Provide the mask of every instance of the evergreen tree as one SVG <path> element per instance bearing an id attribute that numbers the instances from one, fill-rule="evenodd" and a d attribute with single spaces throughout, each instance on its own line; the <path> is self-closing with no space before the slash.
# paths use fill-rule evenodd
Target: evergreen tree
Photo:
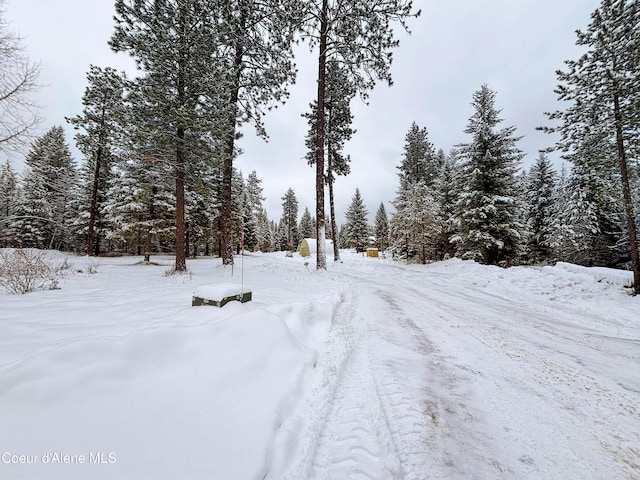
<path id="1" fill-rule="evenodd" d="M 387 249 L 389 245 L 389 222 L 386 210 L 382 201 L 376 213 L 375 220 L 374 235 L 376 239 L 376 245 L 378 249 L 383 251 Z"/>
<path id="2" fill-rule="evenodd" d="M 369 238 L 369 227 L 367 219 L 368 211 L 364 204 L 362 197 L 357 187 L 355 193 L 352 198 L 351 203 L 347 210 L 345 215 L 346 221 L 345 227 L 348 246 L 356 249 L 357 252 L 363 251 L 367 247 Z"/>
<path id="3" fill-rule="evenodd" d="M 572 259 L 575 263 L 613 267 L 620 262 L 624 255 L 621 249 L 621 240 L 624 236 L 623 232 L 624 218 L 621 198 L 615 193 L 619 192 L 619 176 L 601 156 L 602 149 L 598 145 L 593 145 L 583 151 L 580 159 L 574 157 L 574 166 L 571 173 L 570 182 L 572 199 L 581 199 L 572 208 L 581 208 L 580 212 L 570 214 L 577 219 L 581 219 L 582 225 L 576 225 L 577 230 L 585 232 L 580 250 L 581 254 Z M 591 223 L 587 221 L 586 212 L 592 214 L 592 226 L 588 231 L 584 228 Z"/>
<path id="4" fill-rule="evenodd" d="M 435 239 L 435 254 L 437 259 L 443 259 L 455 256 L 455 246 L 450 240 L 458 234 L 459 230 L 459 224 L 456 214 L 457 204 L 461 190 L 460 171 L 455 152 L 452 152 L 450 155 L 441 157 L 442 163 L 435 185 L 435 196 L 438 203 L 438 215 L 439 233 Z"/>
<path id="5" fill-rule="evenodd" d="M 233 204 L 233 238 L 236 252 L 240 254 L 241 246 L 244 242 L 245 249 L 254 250 L 257 244 L 256 223 L 256 217 L 252 212 L 252 207 L 244 178 L 241 171 L 234 169 L 232 196 Z"/>
<path id="6" fill-rule="evenodd" d="M 366 98 L 369 90 L 373 88 L 378 78 L 392 84 L 390 69 L 392 56 L 390 51 L 400 43 L 394 37 L 393 22 L 397 21 L 406 29 L 405 19 L 421 14 L 412 12 L 412 2 L 405 0 L 372 0 L 365 2 L 350 0 L 315 0 L 306 4 L 308 21 L 303 26 L 305 36 L 310 39 L 312 47 L 318 46 L 318 68 L 316 122 L 316 211 L 318 244 L 316 269 L 326 269 L 324 188 L 325 178 L 325 112 L 327 64 L 335 61 L 343 68 L 350 83 L 360 95 Z"/>
<path id="7" fill-rule="evenodd" d="M 5 247 L 9 247 L 17 244 L 17 240 L 15 231 L 11 226 L 15 221 L 16 210 L 18 205 L 19 199 L 18 176 L 7 159 L 5 164 L 0 167 L 0 246 Z"/>
<path id="8" fill-rule="evenodd" d="M 186 242 L 187 247 L 191 246 L 193 258 L 197 256 L 203 243 L 205 255 L 211 255 L 211 245 L 214 241 L 213 227 L 215 219 L 219 218 L 219 199 L 217 195 L 216 183 L 217 179 L 216 172 L 212 161 L 191 162 L 191 170 L 188 176 L 189 180 L 186 184 L 185 200 L 186 204 L 185 210 L 186 230 L 187 237 Z"/>
<path id="9" fill-rule="evenodd" d="M 299 227 L 300 237 L 301 239 L 308 238 L 315 238 L 315 221 L 311 215 L 308 208 L 306 206 L 302 216 Z"/>
<path id="10" fill-rule="evenodd" d="M 347 225 L 343 224 L 340 226 L 338 238 L 339 244 L 339 248 L 348 248 L 349 246 L 348 230 Z"/>
<path id="11" fill-rule="evenodd" d="M 438 219 L 438 205 L 433 194 L 433 190 L 426 185 L 423 180 L 416 183 L 408 185 L 400 191 L 393 203 L 396 209 L 396 213 L 391 220 L 391 228 L 394 250 L 398 252 L 408 260 L 412 259 L 421 263 L 425 263 L 429 260 L 435 258 L 435 250 L 436 240 L 440 230 Z"/>
<path id="12" fill-rule="evenodd" d="M 428 138 L 427 128 L 420 128 L 414 121 L 405 137 L 404 153 L 403 158 L 400 166 L 398 167 L 401 187 L 405 185 L 414 184 L 420 182 L 429 187 L 433 186 L 433 184 L 439 172 L 438 159 L 434 148 Z"/>
<path id="13" fill-rule="evenodd" d="M 220 16 L 215 2 L 204 0 L 167 0 L 152 2 L 133 0 L 116 0 L 115 31 L 110 41 L 111 48 L 117 52 L 127 52 L 133 57 L 142 73 L 133 85 L 129 100 L 131 104 L 131 121 L 137 145 L 144 149 L 143 156 L 170 163 L 173 167 L 175 184 L 175 271 L 186 271 L 185 184 L 190 163 L 209 157 L 208 152 L 221 135 L 221 130 L 212 130 L 212 126 L 219 126 L 229 111 L 229 93 L 222 92 L 229 65 L 220 47 Z"/>
<path id="14" fill-rule="evenodd" d="M 560 132 L 561 136 L 557 146 L 566 153 L 566 158 L 575 164 L 580 159 L 585 148 L 597 144 L 600 148 L 598 156 L 606 162 L 616 160 L 620 180 L 618 190 L 623 203 L 631 264 L 634 275 L 634 293 L 640 293 L 640 256 L 638 251 L 637 225 L 630 180 L 629 157 L 633 158 L 635 145 L 640 138 L 640 117 L 638 108 L 640 59 L 637 53 L 640 48 L 640 10 L 637 2 L 621 0 L 602 0 L 600 7 L 594 11 L 586 31 L 577 31 L 577 44 L 588 49 L 577 61 L 566 61 L 567 71 L 556 72 L 560 83 L 556 90 L 559 100 L 569 104 L 566 110 L 554 112 L 548 116 L 553 120 L 560 120 L 561 125 L 547 130 Z"/>
<path id="15" fill-rule="evenodd" d="M 222 34 L 219 40 L 222 52 L 226 55 L 224 62 L 228 66 L 225 80 L 228 102 L 226 115 L 222 123 L 224 144 L 221 197 L 222 206 L 221 221 L 222 258 L 225 265 L 233 263 L 231 239 L 232 235 L 231 206 L 233 161 L 236 155 L 235 143 L 237 136 L 237 126 L 250 121 L 255 124 L 259 136 L 267 137 L 262 122 L 263 110 L 285 101 L 289 94 L 287 88 L 295 79 L 296 72 L 292 48 L 295 31 L 301 21 L 303 4 L 297 0 L 217 0 L 212 2 L 218 15 Z"/>
<path id="16" fill-rule="evenodd" d="M 257 217 L 263 210 L 263 202 L 265 198 L 263 194 L 262 180 L 258 178 L 256 171 L 254 170 L 249 175 L 246 181 L 247 203 L 249 210 L 254 217 Z"/>
<path id="17" fill-rule="evenodd" d="M 396 211 L 391 222 L 391 233 L 394 249 L 409 260 L 418 255 L 418 261 L 424 263 L 435 255 L 435 243 L 438 239 L 436 232 L 440 231 L 438 223 L 439 218 L 437 214 L 438 210 L 435 200 L 435 181 L 440 170 L 439 163 L 443 161 L 436 153 L 433 146 L 429 141 L 426 127 L 420 128 L 414 121 L 405 137 L 404 154 L 398 170 L 400 185 L 393 203 Z M 430 226 L 425 222 L 433 222 Z"/>
<path id="18" fill-rule="evenodd" d="M 526 191 L 527 208 L 525 218 L 527 230 L 527 255 L 533 263 L 547 262 L 552 259 L 552 245 L 554 241 L 554 194 L 556 186 L 556 174 L 547 155 L 541 152 L 535 164 L 531 166 L 527 176 Z"/>
<path id="19" fill-rule="evenodd" d="M 256 171 L 252 171 L 247 178 L 245 182 L 245 197 L 246 211 L 245 232 L 246 236 L 245 241 L 245 245 L 249 250 L 254 251 L 261 248 L 259 244 L 263 243 L 259 238 L 263 238 L 269 234 L 268 229 L 263 228 L 268 225 L 268 218 L 264 225 L 260 225 L 260 216 L 265 213 L 262 204 L 265 199 L 263 195 L 262 180 L 258 178 Z"/>
<path id="20" fill-rule="evenodd" d="M 88 203 L 81 207 L 83 212 L 88 213 L 86 255 L 100 254 L 100 244 L 95 225 L 100 223 L 100 216 L 105 189 L 110 178 L 114 145 L 117 141 L 124 108 L 124 92 L 125 78 L 112 68 L 103 69 L 92 65 L 87 75 L 88 84 L 83 97 L 83 114 L 68 120 L 78 132 L 75 137 L 77 146 L 85 156 L 86 164 L 83 177 L 84 193 L 88 199 Z"/>
<path id="21" fill-rule="evenodd" d="M 35 140 L 25 160 L 26 165 L 31 169 L 30 174 L 24 177 L 23 184 L 30 182 L 38 183 L 33 188 L 28 185 L 24 185 L 25 191 L 35 191 L 44 188 L 44 200 L 48 203 L 51 214 L 51 222 L 45 229 L 45 244 L 49 247 L 59 249 L 70 249 L 74 244 L 71 232 L 71 225 L 77 214 L 70 209 L 72 199 L 77 198 L 77 172 L 68 146 L 65 139 L 65 134 L 62 126 L 55 126 Z"/>
<path id="22" fill-rule="evenodd" d="M 339 260 L 339 248 L 336 236 L 337 230 L 335 214 L 334 184 L 336 175 L 348 175 L 350 171 L 350 157 L 343 154 L 345 143 L 352 137 L 355 132 L 351 127 L 353 116 L 351 112 L 350 103 L 356 92 L 345 73 L 336 62 L 329 62 L 327 66 L 327 73 L 325 85 L 325 143 L 326 149 L 325 156 L 326 172 L 325 181 L 328 186 L 330 211 L 328 219 L 325 223 L 327 231 L 331 233 L 334 253 L 334 262 Z M 316 161 L 317 135 L 316 131 L 317 111 L 317 102 L 313 102 L 310 112 L 304 115 L 308 119 L 309 129 L 305 142 L 308 149 L 306 159 L 310 165 L 314 165 Z M 316 238 L 315 234 L 310 238 Z"/>
<path id="23" fill-rule="evenodd" d="M 276 246 L 276 250 L 281 251 L 288 251 L 292 250 L 291 242 L 289 240 L 289 230 L 285 221 L 282 217 L 277 226 L 276 231 L 276 236 L 275 240 Z"/>
<path id="24" fill-rule="evenodd" d="M 551 245 L 553 252 L 554 258 L 574 263 L 586 263 L 589 257 L 590 243 L 589 238 L 598 233 L 598 220 L 593 208 L 592 202 L 588 201 L 586 194 L 575 177 L 567 174 L 564 164 L 554 192 L 552 204 L 553 234 Z"/>
<path id="25" fill-rule="evenodd" d="M 461 257 L 476 260 L 486 264 L 512 264 L 519 257 L 522 225 L 517 222 L 517 206 L 515 174 L 522 154 L 515 145 L 519 138 L 514 136 L 515 127 L 507 127 L 500 130 L 495 130 L 501 120 L 495 106 L 495 92 L 491 91 L 486 84 L 473 94 L 472 104 L 474 111 L 465 130 L 472 138 L 471 143 L 459 145 L 459 154 L 462 161 L 462 174 L 464 178 L 464 189 L 458 202 L 458 216 L 460 223 L 460 232 L 458 238 L 458 251 Z"/>
<path id="26" fill-rule="evenodd" d="M 294 250 L 297 248 L 299 238 L 297 226 L 298 210 L 298 202 L 295 193 L 290 187 L 282 198 L 282 204 L 283 212 L 281 222 L 281 227 L 284 231 L 285 239 L 284 246 L 280 241 L 281 249 L 285 249 Z"/>
<path id="27" fill-rule="evenodd" d="M 50 193 L 45 182 L 45 177 L 31 168 L 27 168 L 21 182 L 22 190 L 15 212 L 14 220 L 9 226 L 15 233 L 17 237 L 17 246 L 24 248 L 50 248 L 53 219 L 52 207 L 48 199 Z"/>
<path id="28" fill-rule="evenodd" d="M 257 241 L 257 248 L 262 252 L 272 252 L 275 248 L 275 241 L 273 229 L 271 223 L 268 218 L 266 210 L 262 209 L 258 214 L 257 219 L 256 231 Z"/>
<path id="29" fill-rule="evenodd" d="M 114 171 L 114 177 L 110 180 L 105 203 L 105 219 L 110 226 L 107 238 L 114 241 L 125 241 L 129 248 L 136 248 L 138 254 L 144 255 L 144 261 L 149 264 L 154 242 L 174 240 L 175 226 L 171 221 L 175 216 L 175 197 L 171 187 L 172 173 L 172 165 L 149 157 L 121 161 Z"/>

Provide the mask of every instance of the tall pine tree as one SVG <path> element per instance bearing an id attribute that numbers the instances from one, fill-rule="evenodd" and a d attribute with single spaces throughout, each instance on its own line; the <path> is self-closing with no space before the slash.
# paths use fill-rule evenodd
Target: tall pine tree
<path id="1" fill-rule="evenodd" d="M 331 238 L 333 242 L 334 261 L 340 260 L 335 211 L 334 186 L 336 175 L 348 175 L 350 171 L 350 157 L 343 154 L 345 143 L 352 137 L 355 132 L 351 127 L 353 119 L 351 112 L 350 103 L 356 92 L 351 82 L 337 62 L 329 62 L 327 66 L 327 73 L 325 85 L 325 135 L 326 156 L 325 160 L 326 168 L 325 182 L 328 186 L 330 211 L 327 231 L 331 233 Z M 305 141 L 308 151 L 306 158 L 310 165 L 314 165 L 316 161 L 317 135 L 316 131 L 317 111 L 317 101 L 311 104 L 311 111 L 306 114 L 310 128 Z"/>
<path id="2" fill-rule="evenodd" d="M 282 198 L 282 205 L 283 211 L 281 221 L 281 227 L 284 233 L 284 245 L 281 244 L 281 249 L 295 250 L 297 247 L 299 239 L 298 228 L 298 201 L 293 189 L 290 187 Z"/>
<path id="3" fill-rule="evenodd" d="M 400 185 L 393 203 L 396 210 L 391 221 L 391 234 L 394 250 L 409 260 L 418 255 L 420 262 L 424 263 L 435 255 L 435 243 L 437 239 L 438 225 L 438 206 L 435 200 L 435 181 L 440 170 L 439 163 L 443 161 L 437 154 L 428 137 L 428 133 L 425 127 L 420 128 L 414 121 L 405 137 L 404 154 L 398 170 Z"/>
<path id="4" fill-rule="evenodd" d="M 110 41 L 111 48 L 117 52 L 128 52 L 135 60 L 142 73 L 133 86 L 129 100 L 132 105 L 131 121 L 135 127 L 136 143 L 145 150 L 142 154 L 154 161 L 170 162 L 174 169 L 175 191 L 175 271 L 185 271 L 186 266 L 185 184 L 191 163 L 207 158 L 212 141 L 219 140 L 224 129 L 220 126 L 229 111 L 229 95 L 223 90 L 229 69 L 226 55 L 220 48 L 220 19 L 215 2 L 203 0 L 166 0 L 160 1 L 116 0 L 115 31 Z"/>
<path id="5" fill-rule="evenodd" d="M 87 200 L 87 204 L 81 206 L 82 211 L 88 213 L 86 229 L 87 233 L 86 250 L 87 255 L 97 255 L 101 252 L 97 226 L 100 222 L 101 205 L 110 175 L 114 147 L 118 140 L 124 113 L 124 91 L 126 79 L 111 67 L 103 69 L 92 65 L 87 75 L 88 84 L 83 97 L 83 114 L 68 120 L 78 132 L 75 137 L 77 146 L 85 156 L 86 164 L 83 172 L 84 196 Z"/>
<path id="6" fill-rule="evenodd" d="M 357 252 L 363 251 L 368 245 L 369 239 L 369 227 L 367 219 L 368 212 L 358 188 L 357 187 L 350 204 L 345 214 L 346 220 L 345 228 L 348 246 L 356 249 Z"/>
<path id="7" fill-rule="evenodd" d="M 382 201 L 376 213 L 375 219 L 374 232 L 376 240 L 376 244 L 377 248 L 383 251 L 387 249 L 389 245 L 389 222 L 387 212 Z"/>
<path id="8" fill-rule="evenodd" d="M 221 51 L 225 56 L 224 61 L 228 66 L 225 82 L 228 104 L 227 113 L 222 123 L 224 148 L 221 193 L 221 221 L 222 259 L 224 265 L 233 263 L 232 234 L 232 187 L 233 161 L 237 153 L 235 145 L 237 137 L 237 127 L 243 123 L 251 122 L 255 124 L 259 136 L 267 137 L 262 120 L 265 109 L 269 109 L 288 98 L 288 85 L 295 80 L 296 71 L 292 48 L 296 31 L 302 20 L 302 3 L 298 0 L 216 0 L 208 3 L 213 4 L 220 23 L 221 34 L 219 38 Z"/>
<path id="9" fill-rule="evenodd" d="M 10 226 L 16 221 L 15 217 L 19 199 L 18 176 L 7 159 L 5 164 L 0 167 L 0 246 L 6 248 L 17 244 L 17 240 L 14 229 Z"/>
<path id="10" fill-rule="evenodd" d="M 44 188 L 44 200 L 49 206 L 51 221 L 47 227 L 43 226 L 46 240 L 43 244 L 50 248 L 63 249 L 70 249 L 75 246 L 71 231 L 71 225 L 75 218 L 76 214 L 71 208 L 72 200 L 78 196 L 77 187 L 77 171 L 68 146 L 66 142 L 64 129 L 60 126 L 54 126 L 43 135 L 35 140 L 26 158 L 25 162 L 30 169 L 29 174 L 24 176 L 23 183 L 25 191 L 35 192 Z M 27 184 L 35 181 L 33 188 Z"/>
<path id="11" fill-rule="evenodd" d="M 459 145 L 458 152 L 461 161 L 464 189 L 458 202 L 458 216 L 460 224 L 460 232 L 458 238 L 458 252 L 461 257 L 475 260 L 487 264 L 499 264 L 510 265 L 516 261 L 520 253 L 522 226 L 518 221 L 515 175 L 520 161 L 523 155 L 516 145 L 519 138 L 514 136 L 515 127 L 496 128 L 503 121 L 499 117 L 500 111 L 495 108 L 495 93 L 484 84 L 473 96 L 472 104 L 474 111 L 465 130 L 471 137 L 471 143 Z"/>
<path id="12" fill-rule="evenodd" d="M 318 47 L 318 64 L 316 114 L 316 215 L 318 244 L 316 269 L 326 269 L 325 234 L 325 216 L 324 195 L 325 173 L 324 155 L 325 149 L 325 114 L 327 63 L 336 61 L 346 73 L 348 79 L 358 93 L 365 98 L 378 79 L 392 83 L 390 69 L 392 58 L 392 49 L 398 46 L 399 42 L 395 37 L 393 23 L 397 22 L 406 29 L 406 19 L 420 15 L 420 11 L 414 13 L 411 0 L 371 0 L 367 2 L 356 0 L 314 0 L 306 3 L 307 21 L 304 25 L 304 35 L 309 39 L 312 48 Z"/>
<path id="13" fill-rule="evenodd" d="M 532 263 L 548 262 L 552 259 L 554 238 L 555 234 L 554 227 L 554 194 L 556 186 L 556 174 L 547 155 L 541 152 L 537 160 L 530 168 L 527 176 L 526 191 L 527 206 L 525 220 L 527 229 L 526 254 Z"/>
<path id="14" fill-rule="evenodd" d="M 585 31 L 577 31 L 577 44 L 588 49 L 579 59 L 565 62 L 568 70 L 556 72 L 560 83 L 556 90 L 559 100 L 570 104 L 566 109 L 548 115 L 553 120 L 560 120 L 561 126 L 546 129 L 560 132 L 561 138 L 558 142 L 558 148 L 565 152 L 567 159 L 575 163 L 580 157 L 585 145 L 600 145 L 599 157 L 605 162 L 615 161 L 620 179 L 618 196 L 622 199 L 628 238 L 628 248 L 633 272 L 635 294 L 640 293 L 640 260 L 637 231 L 637 224 L 630 178 L 629 160 L 640 137 L 640 116 L 638 107 L 640 58 L 637 53 L 640 49 L 640 7 L 636 1 L 620 0 L 602 0 L 600 7 L 593 12 L 590 23 Z"/>

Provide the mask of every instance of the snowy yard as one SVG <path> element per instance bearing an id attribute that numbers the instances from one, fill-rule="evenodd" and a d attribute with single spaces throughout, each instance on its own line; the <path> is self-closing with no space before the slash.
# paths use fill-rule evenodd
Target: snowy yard
<path id="1" fill-rule="evenodd" d="M 0 294 L 0 479 L 365 479 L 640 479 L 640 299 L 625 294 L 626 273 L 561 264 L 555 267 L 503 269 L 454 260 L 421 267 L 344 253 L 344 262 L 319 273 L 301 257 L 286 258 L 282 252 L 244 257 L 244 281 L 252 288 L 253 302 L 231 302 L 223 308 L 190 306 L 192 293 L 200 286 L 241 280 L 239 260 L 233 276 L 214 259 L 190 260 L 190 276 L 165 276 L 172 258 L 160 258 L 161 266 L 136 265 L 137 257 L 100 259 L 97 274 L 79 273 L 65 279 L 60 289 L 19 296 Z M 86 270 L 88 258 L 67 257 L 79 269 Z"/>

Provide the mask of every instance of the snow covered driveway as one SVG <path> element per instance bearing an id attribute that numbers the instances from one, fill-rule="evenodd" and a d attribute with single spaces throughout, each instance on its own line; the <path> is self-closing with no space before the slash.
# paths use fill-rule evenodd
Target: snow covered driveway
<path id="1" fill-rule="evenodd" d="M 0 479 L 336 479 L 640 479 L 640 300 L 623 293 L 624 274 L 571 267 L 499 269 L 456 260 L 425 266 L 408 266 L 381 259 L 368 259 L 344 252 L 344 264 L 330 264 L 328 272 L 317 272 L 300 257 L 285 258 L 281 253 L 246 257 L 244 277 L 253 290 L 253 302 L 222 307 L 190 307 L 191 293 L 202 285 L 228 281 L 230 272 L 214 260 L 189 261 L 192 276 L 163 277 L 166 266 L 138 266 L 133 259 L 103 259 L 96 275 L 78 275 L 67 280 L 60 290 L 17 297 L 0 294 Z M 79 267 L 87 259 L 70 258 Z"/>
<path id="2" fill-rule="evenodd" d="M 637 302 L 610 285 L 601 285 L 590 275 L 569 277 L 549 269 L 498 269 L 456 260 L 426 267 L 382 263 L 375 265 L 352 261 L 334 269 L 346 281 L 350 293 L 335 322 L 324 358 L 324 379 L 310 400 L 312 424 L 303 436 L 303 447 L 286 478 L 452 479 L 525 478 L 537 479 L 640 478 L 640 341 L 637 332 L 640 316 Z"/>

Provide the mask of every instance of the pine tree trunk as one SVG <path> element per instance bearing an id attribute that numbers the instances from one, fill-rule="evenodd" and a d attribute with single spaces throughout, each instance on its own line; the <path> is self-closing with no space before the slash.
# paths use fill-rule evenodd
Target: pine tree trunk
<path id="1" fill-rule="evenodd" d="M 339 248 L 337 237 L 337 229 L 335 217 L 334 193 L 333 188 L 333 181 L 330 179 L 328 183 L 329 192 L 330 210 L 331 233 L 333 245 L 334 261 L 340 261 Z"/>
<path id="2" fill-rule="evenodd" d="M 175 255 L 175 272 L 186 272 L 185 237 L 185 178 L 186 174 L 185 141 L 185 130 L 184 126 L 179 124 L 177 128 L 176 160 L 175 171 L 175 184 L 176 206 L 175 220 L 176 232 Z M 177 99 L 180 106 L 186 105 L 186 89 L 185 84 L 186 80 L 185 65 L 187 62 L 188 53 L 182 49 L 187 48 L 182 46 L 179 56 L 177 78 Z M 181 5 L 179 14 L 178 23 L 181 29 L 180 35 L 183 43 L 187 34 L 183 17 L 185 15 L 183 11 L 184 5 Z"/>
<path id="3" fill-rule="evenodd" d="M 184 153 L 184 138 L 185 134 L 184 129 L 179 128 L 177 133 L 178 139 L 178 146 L 176 152 L 176 177 L 175 181 L 176 197 L 176 213 L 175 222 L 176 226 L 175 263 L 175 272 L 186 272 L 185 239 L 185 179 L 186 163 Z"/>
<path id="4" fill-rule="evenodd" d="M 239 94 L 244 54 L 244 32 L 247 15 L 246 7 L 244 4 L 241 8 L 240 30 L 235 46 L 234 69 L 234 75 L 229 108 L 229 119 L 223 169 L 221 196 L 221 253 L 223 265 L 232 265 L 234 262 L 233 239 L 232 198 L 232 183 L 236 130 L 236 119 L 238 111 Z"/>
<path id="5" fill-rule="evenodd" d="M 629 182 L 627 161 L 624 143 L 622 116 L 620 105 L 619 96 L 616 91 L 614 94 L 614 111 L 616 127 L 616 138 L 618 158 L 621 176 L 623 193 L 623 197 L 628 226 L 628 232 L 630 244 L 630 253 L 633 273 L 634 287 L 634 294 L 640 294 L 640 258 L 638 250 L 637 231 L 635 220 L 635 215 Z"/>
<path id="6" fill-rule="evenodd" d="M 94 170 L 91 199 L 89 223 L 88 225 L 87 248 L 87 255 L 92 256 L 94 251 L 93 247 L 94 243 L 94 230 L 97 214 L 97 203 L 98 189 L 100 174 L 100 170 L 102 155 L 102 146 L 99 146 L 97 150 Z"/>
<path id="7" fill-rule="evenodd" d="M 145 264 L 150 262 L 150 258 L 152 245 L 152 239 L 153 235 L 152 232 L 152 228 L 149 228 L 149 229 L 146 236 L 144 250 L 144 260 Z"/>
<path id="8" fill-rule="evenodd" d="M 324 189 L 324 158 L 325 136 L 325 88 L 326 66 L 327 32 L 328 24 L 327 20 L 328 0 L 323 0 L 322 7 L 320 29 L 320 37 L 318 67 L 317 115 L 316 124 L 316 207 L 317 251 L 317 270 L 326 269 L 325 234 Z"/>
<path id="9" fill-rule="evenodd" d="M 340 261 L 339 250 L 336 235 L 335 209 L 333 184 L 334 180 L 331 144 L 332 119 L 331 110 L 331 104 L 328 109 L 329 113 L 327 122 L 328 126 L 327 152 L 328 152 L 327 159 L 327 180 L 329 192 L 330 212 L 331 235 L 333 244 L 334 262 Z"/>
<path id="10" fill-rule="evenodd" d="M 179 165 L 178 171 L 176 173 L 176 242 L 175 247 L 176 251 L 175 266 L 175 272 L 181 272 L 186 271 L 185 240 L 185 207 L 184 184 L 184 174 L 183 165 Z"/>
<path id="11" fill-rule="evenodd" d="M 87 255 L 91 257 L 93 249 L 95 232 L 94 232 L 97 215 L 97 203 L 101 164 L 102 162 L 103 150 L 103 146 L 105 143 L 105 124 L 106 108 L 103 103 L 101 114 L 100 124 L 99 145 L 96 154 L 96 161 L 94 169 L 94 174 L 92 188 L 92 192 L 90 210 L 90 215 L 88 228 L 87 249 Z M 95 250 L 95 255 L 99 255 L 99 245 Z"/>

